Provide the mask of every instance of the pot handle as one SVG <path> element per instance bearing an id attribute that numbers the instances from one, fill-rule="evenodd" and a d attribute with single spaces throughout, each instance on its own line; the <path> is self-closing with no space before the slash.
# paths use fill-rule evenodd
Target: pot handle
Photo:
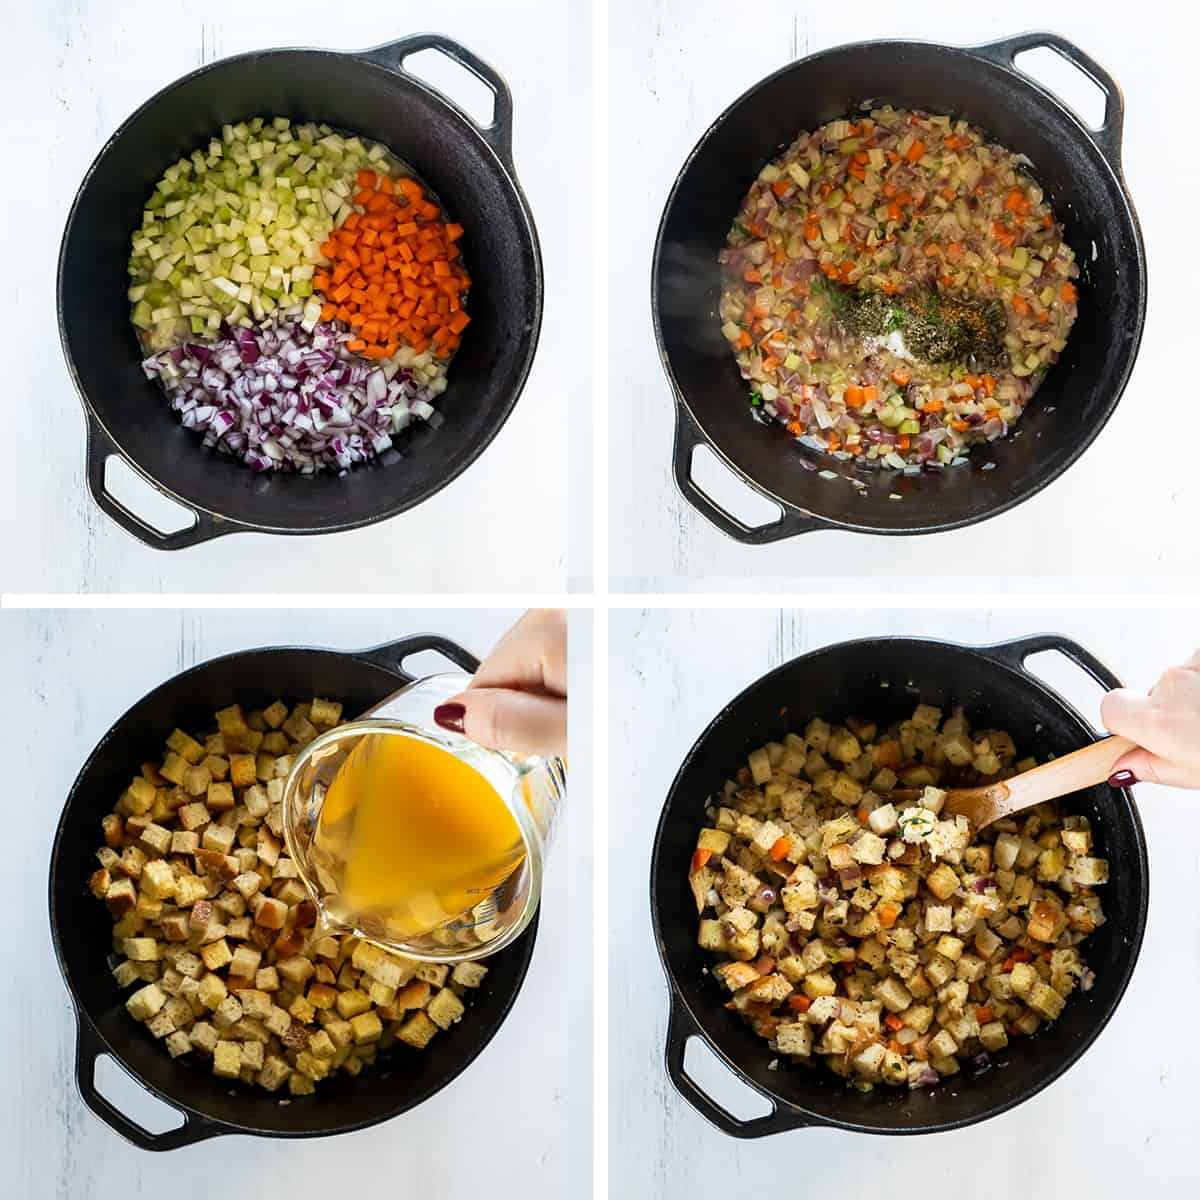
<path id="1" fill-rule="evenodd" d="M 1121 88 L 1106 69 L 1073 43 L 1061 35 L 1046 31 L 1032 31 L 995 42 L 973 47 L 972 51 L 1001 65 L 1025 74 L 1014 60 L 1019 53 L 1038 48 L 1052 49 L 1085 74 L 1105 94 L 1105 110 L 1101 127 L 1087 131 L 1113 167 L 1120 173 L 1124 106 Z"/>
<path id="2" fill-rule="evenodd" d="M 435 651 L 472 676 L 480 666 L 478 658 L 456 643 L 442 636 L 433 634 L 417 634 L 362 651 L 360 656 L 410 679 L 417 677 L 404 668 L 405 658 L 424 651 Z"/>
<path id="3" fill-rule="evenodd" d="M 116 445 L 98 423 L 89 415 L 87 422 L 87 473 L 89 490 L 97 506 L 127 532 L 148 547 L 159 550 L 176 550 L 199 544 L 235 531 L 236 527 L 199 510 L 192 509 L 195 522 L 190 527 L 171 533 L 163 533 L 130 510 L 106 489 L 105 470 L 108 459 L 115 456 L 124 457 Z M 157 488 L 156 484 L 139 473 L 148 483 Z"/>
<path id="4" fill-rule="evenodd" d="M 509 169 L 513 170 L 512 151 L 512 130 L 513 108 L 511 91 L 503 77 L 492 67 L 458 42 L 441 34 L 420 33 L 364 51 L 361 56 L 415 79 L 404 67 L 406 59 L 417 52 L 427 49 L 435 49 L 456 62 L 480 80 L 493 94 L 493 117 L 490 125 L 482 126 L 461 109 L 451 98 L 436 90 L 478 129 Z M 424 80 L 420 80 L 423 86 L 430 87 Z"/>
<path id="5" fill-rule="evenodd" d="M 1123 687 L 1123 683 L 1109 668 L 1089 651 L 1071 639 L 1058 634 L 1039 634 L 978 648 L 986 655 L 1028 673 L 1025 664 L 1027 658 L 1036 653 L 1054 649 L 1066 656 L 1107 690 Z"/>
<path id="6" fill-rule="evenodd" d="M 677 397 L 673 453 L 673 468 L 676 485 L 689 504 L 727 536 L 746 545 L 764 545 L 814 530 L 827 527 L 825 523 L 810 514 L 783 509 L 778 519 L 766 525 L 755 527 L 748 526 L 718 505 L 691 477 L 691 463 L 694 450 L 707 441 L 682 403 Z M 729 467 L 752 490 L 755 486 L 739 472 Z"/>
<path id="7" fill-rule="evenodd" d="M 151 1151 L 167 1151 L 234 1131 L 223 1124 L 182 1111 L 183 1125 L 161 1134 L 152 1134 L 131 1120 L 96 1089 L 94 1079 L 96 1061 L 101 1055 L 109 1054 L 109 1049 L 100 1039 L 88 1019 L 77 1015 L 76 1079 L 83 1101 L 92 1112 L 113 1130 L 140 1149 Z"/>
<path id="8" fill-rule="evenodd" d="M 684 1064 L 686 1045 L 693 1036 L 702 1036 L 672 992 L 665 1052 L 665 1061 L 668 1074 L 675 1087 L 696 1111 L 722 1132 L 740 1139 L 750 1139 L 819 1124 L 797 1114 L 786 1112 L 773 1097 L 763 1097 L 771 1100 L 772 1112 L 746 1121 L 736 1118 L 709 1096 L 687 1073 Z"/>

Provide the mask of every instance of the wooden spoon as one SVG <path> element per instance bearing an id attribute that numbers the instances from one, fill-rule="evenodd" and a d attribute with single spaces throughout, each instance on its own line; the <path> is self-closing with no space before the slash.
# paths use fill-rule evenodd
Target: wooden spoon
<path id="1" fill-rule="evenodd" d="M 966 816 L 975 832 L 1002 818 L 1044 802 L 1107 781 L 1117 761 L 1138 744 L 1126 738 L 1111 736 L 1006 780 L 980 787 L 946 790 L 943 814 Z M 898 789 L 889 794 L 893 800 L 918 800 L 923 792 L 917 789 Z"/>

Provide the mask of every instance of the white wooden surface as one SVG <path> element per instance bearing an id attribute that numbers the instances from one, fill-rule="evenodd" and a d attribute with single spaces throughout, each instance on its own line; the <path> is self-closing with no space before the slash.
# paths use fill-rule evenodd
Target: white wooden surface
<path id="1" fill-rule="evenodd" d="M 1150 922 L 1139 965 L 1117 1014 L 1083 1059 L 1049 1089 L 1005 1115 L 963 1131 L 902 1140 L 805 1129 L 760 1142 L 739 1142 L 712 1129 L 672 1088 L 662 1064 L 668 991 L 653 943 L 647 898 L 651 841 L 663 801 L 679 763 L 707 723 L 738 692 L 780 662 L 820 645 L 873 634 L 907 633 L 980 643 L 1049 630 L 1071 635 L 1109 664 L 1131 686 L 1147 688 L 1163 668 L 1194 650 L 1198 629 L 1194 613 L 956 612 L 949 624 L 943 615 L 905 612 L 626 611 L 612 613 L 610 629 L 610 738 L 613 749 L 609 848 L 612 954 L 610 981 L 610 1194 L 648 1200 L 780 1194 L 780 1181 L 789 1179 L 806 1196 L 860 1197 L 914 1189 L 929 1195 L 969 1194 L 973 1200 L 1000 1200 L 1029 1195 L 1112 1198 L 1184 1183 L 1178 1195 L 1195 1195 L 1200 1173 L 1195 1153 L 1195 1080 L 1200 1068 L 1200 1048 L 1193 1037 L 1164 1035 L 1177 996 L 1185 1008 L 1200 988 L 1200 948 L 1195 929 L 1195 897 L 1200 886 L 1200 859 L 1192 836 L 1200 795 L 1141 785 L 1135 790 L 1150 847 L 1152 891 Z M 695 1072 L 724 1102 L 745 1104 L 742 1118 L 760 1114 L 767 1106 L 704 1051 Z M 1040 670 L 1093 720 L 1098 720 L 1100 689 L 1054 654 Z"/>
<path id="2" fill-rule="evenodd" d="M 3 1195 L 30 1200 L 129 1200 L 134 1197 L 383 1195 L 389 1188 L 444 1200 L 477 1200 L 482 1197 L 582 1195 L 590 1180 L 590 945 L 566 935 L 590 914 L 589 810 L 590 630 L 587 615 L 572 618 L 573 767 L 567 822 L 550 854 L 537 947 L 518 1003 L 479 1060 L 441 1093 L 401 1118 L 349 1136 L 288 1142 L 234 1136 L 161 1155 L 139 1152 L 84 1108 L 74 1083 L 75 1022 L 49 940 L 46 900 L 48 854 L 61 805 L 83 760 L 114 720 L 149 689 L 195 662 L 240 648 L 285 643 L 361 648 L 417 631 L 440 631 L 482 655 L 518 614 L 502 612 L 217 613 L 8 611 L 0 614 L 0 706 L 6 714 L 0 745 L 7 768 L 6 867 L 0 879 L 0 902 L 9 916 L 0 983 L 0 1043 L 6 1047 L 0 1094 L 0 1162 L 4 1163 Z M 130 1082 L 120 1093 L 129 1113 L 144 1118 L 158 1106 Z"/>
<path id="3" fill-rule="evenodd" d="M 589 275 L 586 269 L 587 207 L 567 203 L 570 194 L 589 195 L 590 157 L 579 153 L 577 125 L 589 121 L 587 43 L 568 53 L 568 29 L 585 23 L 553 0 L 449 0 L 434 10 L 409 0 L 383 4 L 331 6 L 318 0 L 124 0 L 51 0 L 4 6 L 6 34 L 19 50 L 0 79 L 0 109 L 9 164 L 23 163 L 46 184 L 33 191 L 12 181 L 0 194 L 0 222 L 14 232 L 6 249 L 7 286 L 0 291 L 0 325 L 6 332 L 5 423 L 0 476 L 0 588 L 5 591 L 271 591 L 264 567 L 287 579 L 289 591 L 564 591 L 567 575 L 567 421 L 587 421 Z M 414 511 L 368 529 L 312 539 L 242 534 L 169 555 L 145 548 L 98 511 L 85 491 L 83 412 L 62 360 L 55 317 L 55 274 L 60 235 L 76 186 L 102 144 L 123 119 L 155 91 L 204 63 L 251 49 L 295 45 L 357 50 L 431 28 L 457 38 L 505 75 L 514 93 L 514 153 L 517 171 L 534 212 L 545 261 L 547 301 L 539 353 L 520 403 L 492 445 L 459 479 Z M 447 90 L 463 81 L 454 67 L 438 75 Z M 591 552 L 584 542 L 574 574 L 589 570 Z M 575 537 L 586 538 L 585 520 L 574 520 Z"/>
<path id="4" fill-rule="evenodd" d="M 1001 7 L 928 2 L 900 5 L 883 0 L 821 5 L 759 0 L 748 20 L 720 0 L 611 0 L 610 250 L 611 574 L 620 585 L 634 591 L 679 590 L 762 591 L 789 579 L 810 588 L 867 574 L 918 580 L 952 567 L 964 587 L 988 591 L 1001 572 L 1029 578 L 1028 590 L 1060 590 L 1064 576 L 1106 577 L 1115 589 L 1167 586 L 1163 576 L 1200 574 L 1200 542 L 1191 533 L 1200 498 L 1200 477 L 1188 464 L 1160 458 L 1171 442 L 1156 435 L 1179 409 L 1170 402 L 1179 363 L 1194 356 L 1193 298 L 1198 281 L 1197 257 L 1180 247 L 1177 234 L 1193 222 L 1192 201 L 1200 175 L 1196 157 L 1166 114 L 1191 112 L 1194 71 L 1189 48 L 1197 20 L 1191 7 L 1143 4 L 1139 21 L 1106 20 L 1090 0 L 1012 0 Z M 797 57 L 845 42 L 894 36 L 970 44 L 1043 27 L 1063 33 L 1105 65 L 1122 86 L 1127 104 L 1124 161 L 1127 180 L 1142 221 L 1150 266 L 1150 309 L 1137 368 L 1118 410 L 1086 455 L 1043 493 L 1009 513 L 964 531 L 919 538 L 884 538 L 825 532 L 763 548 L 743 547 L 716 530 L 678 495 L 670 474 L 672 401 L 655 346 L 649 313 L 649 271 L 655 231 L 671 185 L 688 152 L 715 118 L 749 86 Z M 1065 66 L 1054 78 L 1073 77 Z"/>

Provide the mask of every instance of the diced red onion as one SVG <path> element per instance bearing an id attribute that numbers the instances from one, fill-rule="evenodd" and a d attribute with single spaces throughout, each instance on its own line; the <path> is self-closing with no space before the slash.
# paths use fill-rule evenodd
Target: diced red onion
<path id="1" fill-rule="evenodd" d="M 390 449 L 393 436 L 417 417 L 438 428 L 444 417 L 432 407 L 433 392 L 409 370 L 364 363 L 345 348 L 353 333 L 329 323 L 318 324 L 310 333 L 302 327 L 302 309 L 289 309 L 256 328 L 225 329 L 213 343 L 187 342 L 148 358 L 142 364 L 146 377 L 159 380 L 184 427 L 204 432 L 204 444 L 239 458 L 255 471 L 343 472 Z"/>

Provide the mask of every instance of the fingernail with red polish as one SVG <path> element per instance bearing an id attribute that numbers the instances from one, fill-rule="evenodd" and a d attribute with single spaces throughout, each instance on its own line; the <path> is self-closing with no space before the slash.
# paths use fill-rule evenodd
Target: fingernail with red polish
<path id="1" fill-rule="evenodd" d="M 1138 782 L 1138 780 L 1132 772 L 1127 770 L 1122 770 L 1111 775 L 1108 780 L 1109 785 L 1116 788 L 1121 788 L 1128 787 Z"/>
<path id="2" fill-rule="evenodd" d="M 436 724 L 451 731 L 461 734 L 465 732 L 464 728 L 465 706 L 460 703 L 447 703 L 436 707 L 433 714 Z"/>

